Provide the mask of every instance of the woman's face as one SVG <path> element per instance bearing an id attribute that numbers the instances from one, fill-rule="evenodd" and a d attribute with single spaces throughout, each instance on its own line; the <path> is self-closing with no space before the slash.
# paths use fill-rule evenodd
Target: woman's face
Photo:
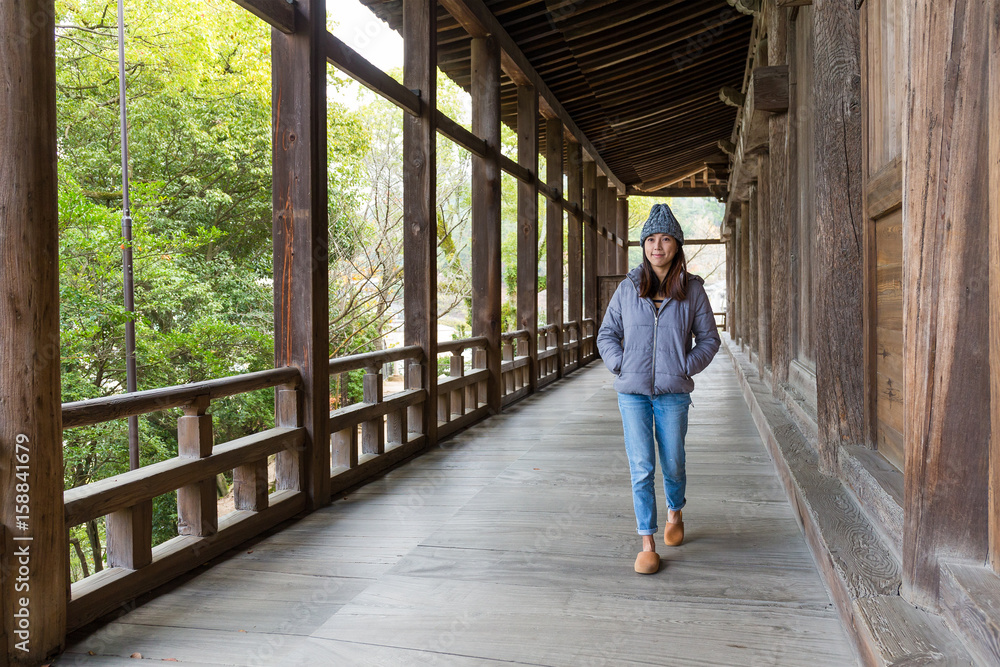
<path id="1" fill-rule="evenodd" d="M 653 267 L 657 269 L 667 270 L 676 255 L 678 248 L 677 241 L 672 237 L 666 234 L 660 233 L 655 233 L 646 238 L 644 249 L 645 256 Z"/>

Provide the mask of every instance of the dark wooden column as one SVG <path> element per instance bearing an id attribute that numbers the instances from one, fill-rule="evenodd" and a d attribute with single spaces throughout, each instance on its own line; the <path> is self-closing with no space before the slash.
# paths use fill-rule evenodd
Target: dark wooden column
<path id="1" fill-rule="evenodd" d="M 912 603 L 931 608 L 938 607 L 939 555 L 985 562 L 987 555 L 988 446 L 990 435 L 988 310 L 989 171 L 987 144 L 989 97 L 988 80 L 989 3 L 940 3 L 929 0 L 912 0 L 912 21 L 909 26 L 911 99 L 904 122 L 905 162 L 903 167 L 904 271 L 904 440 L 906 445 L 903 560 L 903 595 Z"/>
<path id="2" fill-rule="evenodd" d="M 437 443 L 437 258 L 436 185 L 436 0 L 403 0 L 404 84 L 408 89 L 420 91 L 421 111 L 419 117 L 404 113 L 403 130 L 404 239 L 404 344 L 422 346 L 425 357 L 421 377 L 415 377 L 416 367 L 407 368 L 407 387 L 423 387 L 428 393 L 420 414 L 422 424 L 409 424 L 410 430 L 421 430 L 426 436 L 427 447 Z"/>
<path id="3" fill-rule="evenodd" d="M 772 269 L 770 219 L 771 213 L 770 190 L 770 170 L 768 153 L 757 156 L 759 161 L 757 199 L 758 208 L 756 217 L 757 223 L 757 312 L 758 368 L 761 378 L 765 378 L 765 369 L 771 368 L 771 281 Z"/>
<path id="4" fill-rule="evenodd" d="M 629 206 L 628 197 L 617 197 L 617 207 L 616 211 L 618 235 L 623 241 L 624 245 L 619 248 L 617 268 L 619 274 L 623 274 L 627 273 L 629 269 L 628 253 L 628 245 L 629 231 L 628 226 Z"/>
<path id="5" fill-rule="evenodd" d="M 302 374 L 303 422 L 307 434 L 304 451 L 281 453 L 278 465 L 278 487 L 305 490 L 312 509 L 326 504 L 330 496 L 328 290 L 328 253 L 326 101 L 327 63 L 319 47 L 325 31 L 326 0 L 307 0 L 295 4 L 297 32 L 288 35 L 272 29 L 273 207 L 275 362 L 277 366 L 296 366 Z"/>
<path id="6" fill-rule="evenodd" d="M 526 183 L 518 180 L 517 297 L 518 329 L 530 331 L 528 343 L 530 358 L 529 385 L 532 393 L 537 390 L 538 267 L 538 190 L 536 182 Z M 538 95 L 535 87 L 518 85 L 517 131 L 518 137 L 518 163 L 537 176 L 539 147 L 538 126 Z"/>
<path id="7" fill-rule="evenodd" d="M 610 234 L 609 249 L 607 257 L 607 271 L 609 275 L 617 275 L 619 272 L 620 253 L 621 249 L 618 243 L 619 234 L 618 223 L 617 198 L 617 191 L 614 186 L 609 186 L 606 191 L 606 197 L 605 202 L 606 210 L 605 217 L 607 221 L 607 227 Z"/>
<path id="8" fill-rule="evenodd" d="M 759 356 L 760 345 L 759 340 L 758 313 L 758 295 L 759 247 L 758 188 L 757 181 L 753 181 L 750 186 L 750 198 L 748 204 L 749 225 L 748 248 L 749 257 L 747 290 L 748 306 L 746 325 L 747 324 L 748 343 L 753 354 Z"/>
<path id="9" fill-rule="evenodd" d="M 567 248 L 568 265 L 567 270 L 568 294 L 568 321 L 581 322 L 583 313 L 582 270 L 583 249 L 582 244 L 582 216 L 572 212 L 568 217 Z M 566 198 L 568 202 L 582 210 L 583 205 L 582 150 L 579 142 L 569 141 L 567 145 L 567 187 Z"/>
<path id="10" fill-rule="evenodd" d="M 594 220 L 584 224 L 584 317 L 590 319 L 596 319 L 598 311 L 597 306 L 597 245 L 599 241 L 597 237 L 597 224 Z M 596 216 L 596 164 L 592 162 L 585 162 L 583 170 L 583 186 L 585 198 L 585 211 L 591 216 Z"/>
<path id="11" fill-rule="evenodd" d="M 546 317 L 548 325 L 563 323 L 563 210 L 559 202 L 548 200 L 546 211 Z M 546 179 L 547 185 L 562 194 L 564 189 L 563 184 L 563 123 L 558 119 L 548 119 L 546 123 Z"/>
<path id="12" fill-rule="evenodd" d="M 487 361 L 490 376 L 487 385 L 487 404 L 494 415 L 501 411 L 502 403 L 500 334 L 501 336 L 501 193 L 498 157 L 500 153 L 500 51 L 493 36 L 473 38 L 471 53 L 472 132 L 487 142 L 487 157 L 472 156 L 472 292 L 472 336 L 484 336 L 488 338 Z"/>
<path id="13" fill-rule="evenodd" d="M 599 174 L 596 179 L 596 192 L 597 228 L 599 232 L 603 232 L 598 239 L 598 275 L 601 276 L 614 274 L 608 269 L 610 256 L 613 250 L 609 235 L 613 230 L 608 214 L 608 184 L 607 177 Z"/>
<path id="14" fill-rule="evenodd" d="M 0 569 L 4 573 L 0 597 L 7 650 L 0 663 L 35 665 L 62 647 L 66 628 L 68 550 L 63 505 L 63 475 L 60 366 L 57 179 L 54 23 L 54 8 L 51 0 L 0 3 L 0 105 L 4 118 L 0 125 L 0 293 L 0 438 L 2 491 Z M 20 621 L 31 623 L 26 630 L 19 628 Z"/>
<path id="15" fill-rule="evenodd" d="M 990 319 L 989 328 L 990 346 L 991 408 L 990 497 L 990 555 L 992 568 L 1000 573 L 1000 9 L 994 2 L 990 19 L 989 52 L 989 151 L 989 224 L 990 230 L 989 285 Z"/>
<path id="16" fill-rule="evenodd" d="M 788 180 L 793 177 L 788 171 L 788 149 L 787 144 L 789 117 L 788 113 L 774 113 L 769 119 L 769 158 L 770 208 L 769 219 L 771 251 L 771 346 L 772 388 L 776 389 L 783 383 L 787 382 L 790 359 L 789 316 L 789 296 L 791 287 L 789 276 L 790 262 L 789 253 Z M 768 15 L 768 62 L 772 65 L 786 65 L 788 61 L 787 38 L 788 29 L 787 10 L 775 7 Z"/>
<path id="17" fill-rule="evenodd" d="M 749 202 L 740 202 L 739 234 L 738 232 L 739 256 L 738 297 L 739 301 L 738 316 L 738 328 L 741 345 L 746 346 L 751 345 L 750 340 L 751 329 L 749 320 L 750 304 L 750 211 Z"/>
<path id="18" fill-rule="evenodd" d="M 863 377 L 863 288 L 862 237 L 864 226 L 861 191 L 861 145 L 860 38 L 858 17 L 853 0 L 817 0 L 813 6 L 815 45 L 813 56 L 813 98 L 815 102 L 815 222 L 814 267 L 816 283 L 815 331 L 823 333 L 815 337 L 820 466 L 825 473 L 832 474 L 838 470 L 838 449 L 843 444 L 862 444 L 867 442 L 863 427 L 864 401 Z"/>

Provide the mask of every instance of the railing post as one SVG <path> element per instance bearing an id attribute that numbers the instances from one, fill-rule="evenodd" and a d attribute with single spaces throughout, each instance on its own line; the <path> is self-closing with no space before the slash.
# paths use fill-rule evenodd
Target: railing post
<path id="1" fill-rule="evenodd" d="M 515 376 L 515 372 L 512 371 L 507 373 L 501 373 L 504 385 L 504 395 L 514 392 L 515 390 L 514 384 Z M 513 340 L 502 342 L 502 361 L 513 361 Z"/>
<path id="2" fill-rule="evenodd" d="M 362 455 L 380 455 L 385 453 L 385 427 L 383 417 L 379 416 L 375 419 L 367 421 L 362 424 Z M 363 399 L 366 404 L 379 404 L 383 402 L 384 394 L 381 368 L 373 369 L 367 369 L 363 379 Z"/>
<path id="3" fill-rule="evenodd" d="M 281 490 L 304 490 L 306 486 L 306 478 L 304 460 L 307 456 L 307 451 L 287 449 L 276 454 L 276 489 Z M 302 391 L 294 388 L 279 388 L 276 392 L 276 426 L 297 428 L 303 425 Z"/>
<path id="4" fill-rule="evenodd" d="M 467 393 L 466 389 L 460 389 L 452 392 L 451 409 L 451 413 L 460 416 L 465 414 L 467 401 Z M 450 359 L 450 377 L 464 377 L 464 357 L 462 351 L 458 351 L 453 353 Z"/>
<path id="5" fill-rule="evenodd" d="M 427 389 L 427 399 L 419 409 L 415 407 L 409 411 L 409 421 L 420 428 L 425 436 L 425 446 L 430 447 L 437 444 L 437 422 L 435 415 L 437 396 L 437 275 L 436 160 L 436 96 L 437 0 L 403 0 L 404 84 L 408 89 L 419 91 L 421 102 L 420 116 L 403 113 L 403 137 L 404 233 L 403 243 L 404 265 L 404 345 L 417 345 L 423 349 L 425 365 L 409 365 L 409 387 Z"/>
<path id="6" fill-rule="evenodd" d="M 211 478 L 177 489 L 178 534 L 189 536 L 204 536 L 216 534 L 218 528 L 217 496 L 215 479 Z M 214 441 L 212 416 L 205 413 L 210 404 L 206 395 L 184 408 L 184 416 L 178 417 L 178 456 L 184 458 L 205 458 L 211 455 Z"/>
<path id="7" fill-rule="evenodd" d="M 407 408 L 407 427 L 413 429 L 416 433 L 427 434 L 427 429 L 425 423 L 425 414 L 434 414 L 427 411 L 426 404 L 431 400 L 429 396 L 423 404 L 411 406 Z M 418 363 L 408 363 L 406 370 L 406 389 L 423 389 L 424 364 Z"/>
<path id="8" fill-rule="evenodd" d="M 65 638 L 69 564 L 69 548 L 64 517 L 59 325 L 57 177 L 54 12 L 53 0 L 25 0 L 0 3 L 0 61 L 4 72 L 0 86 L 0 108 L 4 117 L 0 127 L 0 218 L 0 355 L 0 521 L 6 528 L 7 541 L 0 551 L 4 633 L 10 644 L 0 663 L 38 664 L 62 646 Z M 23 639 L 15 613 L 23 609 L 32 616 L 31 641 L 18 648 Z M 15 590 L 18 578 L 31 590 Z M 20 559 L 28 552 L 28 564 Z M 23 598 L 31 605 L 19 606 Z"/>
<path id="9" fill-rule="evenodd" d="M 106 516 L 107 550 L 108 567 L 120 567 L 136 570 L 149 565 L 152 560 L 151 552 L 152 538 L 152 503 L 151 499 Z"/>

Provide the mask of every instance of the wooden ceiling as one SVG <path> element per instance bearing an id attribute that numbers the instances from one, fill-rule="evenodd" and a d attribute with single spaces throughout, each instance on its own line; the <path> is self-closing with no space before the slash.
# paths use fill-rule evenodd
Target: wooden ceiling
<path id="1" fill-rule="evenodd" d="M 679 180 L 708 164 L 727 163 L 728 157 L 716 146 L 719 139 L 729 139 L 736 117 L 736 109 L 719 101 L 719 91 L 722 86 L 742 87 L 753 18 L 737 12 L 723 0 L 483 0 L 617 177 L 631 188 L 655 189 Z M 470 37 L 450 14 L 438 7 L 438 63 L 441 71 L 467 90 L 470 82 Z M 397 31 L 401 28 L 402 0 L 362 0 L 373 12 Z M 516 127 L 516 87 L 505 75 L 501 87 L 503 122 Z"/>

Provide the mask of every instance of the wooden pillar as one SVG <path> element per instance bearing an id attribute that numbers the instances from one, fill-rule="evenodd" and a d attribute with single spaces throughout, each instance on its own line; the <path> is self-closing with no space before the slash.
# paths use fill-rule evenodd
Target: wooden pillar
<path id="1" fill-rule="evenodd" d="M 420 412 L 412 411 L 408 418 L 410 428 L 422 429 L 428 447 L 437 444 L 437 310 L 436 125 L 436 18 L 437 4 L 435 0 L 403 0 L 404 84 L 408 89 L 420 91 L 422 113 L 418 116 L 403 113 L 404 255 L 404 345 L 418 345 L 423 349 L 425 359 L 422 365 L 408 364 L 407 388 L 425 388 L 427 397 Z"/>
<path id="2" fill-rule="evenodd" d="M 990 436 L 989 321 L 988 188 L 988 120 L 990 97 L 988 90 L 988 49 L 989 3 L 940 3 L 929 0 L 911 0 L 909 88 L 910 99 L 904 119 L 903 189 L 904 245 L 904 438 L 906 449 L 903 554 L 903 594 L 912 604 L 938 608 L 939 555 L 984 562 L 988 555 L 988 445 Z"/>
<path id="3" fill-rule="evenodd" d="M 500 153 L 500 52 L 494 37 L 479 37 L 472 40 L 471 58 L 472 132 L 487 142 L 488 152 L 486 157 L 472 157 L 472 239 L 472 336 L 484 336 L 488 339 L 486 353 L 489 376 L 487 383 L 487 404 L 492 414 L 498 414 L 502 409 L 501 337 L 501 193 L 498 157 Z"/>
<path id="4" fill-rule="evenodd" d="M 629 250 L 628 245 L 629 231 L 628 227 L 629 203 L 627 196 L 617 198 L 617 211 L 616 209 L 618 236 L 622 239 L 624 245 L 619 250 L 617 268 L 619 274 L 626 274 L 629 269 Z"/>
<path id="5" fill-rule="evenodd" d="M 561 326 L 563 322 L 563 273 L 564 269 L 563 256 L 563 210 L 559 202 L 548 200 L 546 212 L 546 298 L 547 325 L 555 324 Z M 557 117 L 546 121 L 546 181 L 549 187 L 563 194 L 563 124 Z"/>
<path id="6" fill-rule="evenodd" d="M 748 301 L 747 323 L 748 343 L 753 354 L 759 357 L 758 302 L 759 241 L 758 194 L 758 186 L 757 181 L 753 181 L 750 186 L 750 198 L 748 202 L 749 226 L 748 248 L 749 254 L 748 279 L 747 289 Z"/>
<path id="7" fill-rule="evenodd" d="M 3 631 L 8 645 L 0 664 L 37 664 L 62 647 L 66 628 L 69 560 L 63 505 L 63 480 L 59 324 L 54 8 L 51 0 L 0 3 L 0 105 L 5 117 L 0 126 L 0 297 L 0 449 L 3 453 L 2 478 L 0 569 L 2 575 Z"/>
<path id="8" fill-rule="evenodd" d="M 584 318 L 597 320 L 597 246 L 598 242 L 597 233 L 597 224 L 595 220 L 591 220 L 584 225 Z M 585 209 L 588 215 L 596 217 L 596 164 L 592 162 L 585 162 L 583 170 L 583 186 L 585 198 Z"/>
<path id="9" fill-rule="evenodd" d="M 738 278 L 739 302 L 739 331 L 740 341 L 743 346 L 749 346 L 751 329 L 749 322 L 750 300 L 750 209 L 749 202 L 740 202 L 740 223 L 738 239 L 739 245 L 739 274 Z"/>
<path id="10" fill-rule="evenodd" d="M 583 256 L 582 237 L 582 218 L 579 214 L 573 213 L 568 216 L 567 249 L 568 314 L 567 321 L 581 322 L 583 309 L 582 276 L 582 260 Z M 567 145 L 567 187 L 566 198 L 568 202 L 582 211 L 583 203 L 582 180 L 582 150 L 579 142 L 569 141 Z"/>
<path id="11" fill-rule="evenodd" d="M 771 290 L 771 341 L 770 352 L 772 372 L 772 389 L 777 389 L 783 383 L 787 382 L 790 360 L 789 297 L 791 288 L 790 275 L 788 181 L 792 176 L 788 171 L 788 139 L 789 113 L 774 113 L 769 117 L 769 220 L 771 252 L 770 270 Z M 768 15 L 768 62 L 773 65 L 784 65 L 788 63 L 787 37 L 788 33 L 787 9 L 774 7 Z M 794 100 L 794 94 L 790 93 L 790 99 Z"/>
<path id="12" fill-rule="evenodd" d="M 608 275 L 617 275 L 619 272 L 619 265 L 621 248 L 618 244 L 619 235 L 618 222 L 617 199 L 617 189 L 610 185 L 607 189 L 605 202 L 606 208 L 605 216 L 607 221 L 607 227 L 610 234 L 610 238 L 609 251 L 607 257 L 607 269 Z"/>
<path id="13" fill-rule="evenodd" d="M 530 183 L 518 181 L 517 296 L 518 328 L 530 332 L 527 343 L 530 357 L 528 383 L 533 394 L 537 389 L 538 272 L 538 195 L 537 180 Z M 517 133 L 518 137 L 518 163 L 537 177 L 539 145 L 538 130 L 538 95 L 535 87 L 518 85 Z"/>
<path id="14" fill-rule="evenodd" d="M 861 186 L 862 178 L 861 141 L 860 40 L 859 23 L 853 0 L 817 0 L 814 4 L 813 98 L 816 102 L 814 123 L 815 205 L 815 235 L 813 264 L 816 283 L 815 331 L 823 333 L 815 338 L 820 467 L 823 472 L 833 475 L 838 469 L 838 450 L 842 444 L 860 444 L 868 442 L 863 427 L 864 404 L 863 339 L 863 282 L 862 237 L 864 227 Z"/>
<path id="15" fill-rule="evenodd" d="M 607 236 L 608 226 L 606 199 L 607 193 L 607 177 L 599 174 L 596 178 L 595 196 L 596 214 L 596 227 L 598 232 L 597 245 L 597 276 L 609 275 L 607 267 L 610 244 Z"/>
<path id="16" fill-rule="evenodd" d="M 757 199 L 758 208 L 756 217 L 757 225 L 757 312 L 758 368 L 761 378 L 765 378 L 765 369 L 771 368 L 771 282 L 772 268 L 770 221 L 771 210 L 770 195 L 770 178 L 769 155 L 765 153 L 758 156 L 760 176 L 758 180 Z"/>
<path id="17" fill-rule="evenodd" d="M 306 0 L 295 4 L 297 32 L 288 35 L 272 29 L 272 116 L 273 120 L 272 163 L 275 345 L 275 365 L 298 367 L 302 377 L 303 423 L 306 433 L 303 451 L 280 454 L 278 466 L 278 489 L 302 489 L 307 495 L 309 507 L 315 508 L 330 502 L 328 291 L 327 110 L 326 102 L 327 64 L 320 47 L 325 32 L 326 0 Z"/>
<path id="18" fill-rule="evenodd" d="M 989 52 L 989 127 L 988 134 L 989 156 L 989 221 L 990 233 L 989 282 L 990 322 L 989 326 L 990 348 L 991 406 L 990 501 L 990 555 L 992 568 L 1000 573 L 1000 9 L 994 2 L 990 19 Z"/>

